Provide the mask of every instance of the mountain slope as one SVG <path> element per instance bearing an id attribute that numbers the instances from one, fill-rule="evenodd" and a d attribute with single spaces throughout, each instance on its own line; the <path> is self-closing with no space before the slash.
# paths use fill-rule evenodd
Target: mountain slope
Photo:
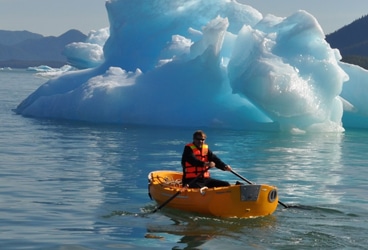
<path id="1" fill-rule="evenodd" d="M 88 37 L 77 30 L 70 30 L 58 37 L 51 36 L 45 37 L 33 33 L 12 33 L 13 38 L 9 39 L 0 38 L 0 67 L 17 67 L 17 62 L 21 68 L 22 67 L 36 66 L 52 62 L 59 62 L 58 65 L 62 65 L 67 63 L 67 59 L 62 53 L 66 45 L 75 42 L 83 42 Z M 11 34 L 9 33 L 0 31 L 0 34 Z M 18 34 L 20 37 L 14 37 Z"/>
<path id="2" fill-rule="evenodd" d="M 27 31 L 14 31 L 0 30 L 0 45 L 13 45 L 24 41 L 30 39 L 39 39 L 43 38 L 43 36 L 39 34 L 34 33 Z"/>
<path id="3" fill-rule="evenodd" d="M 326 36 L 326 41 L 330 44 L 332 48 L 338 48 L 342 56 L 368 56 L 368 32 L 367 34 L 368 26 L 368 14 L 362 17 L 334 32 Z"/>

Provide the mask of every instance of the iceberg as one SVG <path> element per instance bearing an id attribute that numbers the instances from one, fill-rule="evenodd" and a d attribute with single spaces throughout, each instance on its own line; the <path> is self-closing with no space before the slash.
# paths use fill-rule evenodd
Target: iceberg
<path id="1" fill-rule="evenodd" d="M 46 65 L 39 65 L 41 66 L 32 67 L 28 67 L 27 70 L 28 71 L 41 72 L 45 72 L 56 71 L 56 69 Z"/>
<path id="2" fill-rule="evenodd" d="M 107 0 L 106 7 L 110 24 L 108 32 L 104 29 L 94 34 L 102 38 L 82 44 L 71 44 L 66 50 L 66 54 L 85 69 L 74 72 L 67 72 L 46 82 L 19 104 L 15 112 L 24 116 L 84 121 L 96 123 L 109 123 L 189 127 L 206 127 L 301 132 L 341 132 L 350 127 L 368 128 L 365 79 L 368 75 L 366 71 L 358 67 L 340 62 L 341 56 L 337 49 L 332 49 L 325 39 L 324 33 L 315 17 L 301 9 L 288 17 L 264 16 L 252 7 L 233 0 L 157 0 L 153 1 L 139 0 Z"/>
<path id="3" fill-rule="evenodd" d="M 109 28 L 104 28 L 99 30 L 95 31 L 94 30 L 90 31 L 85 42 L 75 42 L 67 45 L 63 51 L 62 54 L 67 57 L 68 63 L 75 68 L 82 69 L 96 67 L 102 64 L 104 61 L 103 47 L 105 43 L 109 36 Z"/>

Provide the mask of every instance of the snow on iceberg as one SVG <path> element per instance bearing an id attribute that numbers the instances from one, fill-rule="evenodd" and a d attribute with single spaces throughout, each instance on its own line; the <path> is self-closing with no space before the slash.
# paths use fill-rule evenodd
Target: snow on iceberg
<path id="1" fill-rule="evenodd" d="M 346 113 L 355 114 L 366 111 L 359 106 L 367 106 L 363 97 L 351 94 L 344 95 L 345 82 L 360 89 L 352 88 L 349 92 L 361 92 L 363 84 L 355 84 L 368 76 L 366 71 L 346 70 L 348 67 L 340 63 L 341 57 L 338 50 L 331 49 L 317 20 L 306 11 L 299 11 L 286 18 L 269 15 L 264 16 L 252 7 L 231 0 L 158 0 L 154 1 L 136 0 L 110 0 L 106 2 L 110 25 L 109 37 L 103 47 L 104 61 L 94 68 L 68 73 L 48 81 L 16 107 L 16 112 L 25 116 L 78 120 L 100 123 L 126 123 L 152 125 L 200 127 L 204 126 L 243 129 L 258 129 L 296 131 L 344 131 L 342 116 L 347 117 Z M 368 127 L 368 122 L 358 126 Z M 360 98 L 359 102 L 348 98 Z M 346 122 L 352 127 L 358 125 Z"/>

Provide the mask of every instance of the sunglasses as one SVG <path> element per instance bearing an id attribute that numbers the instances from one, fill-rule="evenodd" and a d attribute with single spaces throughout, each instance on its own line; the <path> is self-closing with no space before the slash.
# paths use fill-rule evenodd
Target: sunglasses
<path id="1" fill-rule="evenodd" d="M 196 140 L 201 141 L 205 141 L 207 139 L 203 138 L 195 138 Z"/>

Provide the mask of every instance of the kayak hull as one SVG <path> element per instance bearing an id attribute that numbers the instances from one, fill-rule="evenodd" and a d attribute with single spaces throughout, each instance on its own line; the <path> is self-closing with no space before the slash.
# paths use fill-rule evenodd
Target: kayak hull
<path id="1" fill-rule="evenodd" d="M 181 183 L 182 173 L 175 171 L 154 171 L 148 174 L 149 187 L 149 195 L 160 205 L 175 195 L 179 194 L 165 206 L 181 210 L 212 216 L 228 218 L 233 217 L 244 218 L 264 216 L 270 215 L 276 210 L 278 202 L 277 187 L 263 184 L 259 185 L 232 185 L 228 187 L 206 188 L 188 188 L 183 191 Z"/>

